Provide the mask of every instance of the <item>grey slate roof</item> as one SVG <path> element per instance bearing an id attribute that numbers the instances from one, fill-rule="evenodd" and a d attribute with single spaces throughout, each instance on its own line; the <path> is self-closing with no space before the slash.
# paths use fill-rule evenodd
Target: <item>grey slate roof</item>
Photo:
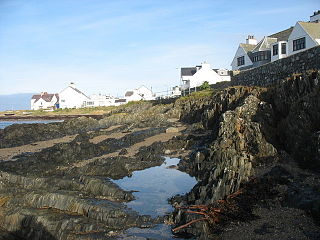
<path id="1" fill-rule="evenodd" d="M 320 39 L 320 23 L 310 22 L 298 22 L 302 27 L 310 36 L 311 38 L 316 39 Z"/>
<path id="2" fill-rule="evenodd" d="M 291 27 L 289 28 L 274 34 L 267 36 L 271 38 L 276 38 L 278 42 L 279 41 L 288 41 L 288 39 L 294 27 Z"/>
<path id="3" fill-rule="evenodd" d="M 252 51 L 253 52 L 263 51 L 270 50 L 271 44 L 277 42 L 277 39 L 275 38 L 268 37 L 264 37 L 255 47 Z"/>
<path id="4" fill-rule="evenodd" d="M 42 98 L 44 101 L 49 102 L 51 101 L 54 96 L 56 96 L 57 100 L 58 103 L 59 99 L 59 95 L 57 94 L 37 94 L 35 95 L 34 96 L 33 94 L 32 99 L 36 99 L 36 101 L 34 102 L 36 102 L 40 99 Z"/>
<path id="5" fill-rule="evenodd" d="M 256 46 L 257 45 L 247 44 L 241 43 L 240 46 L 241 47 L 247 52 L 249 52 L 253 50 Z"/>
<path id="6" fill-rule="evenodd" d="M 129 97 L 133 95 L 134 92 L 132 91 L 128 91 L 125 93 L 125 97 Z"/>
<path id="7" fill-rule="evenodd" d="M 192 76 L 197 72 L 197 68 L 195 67 L 190 67 L 188 68 L 181 68 L 181 76 Z"/>

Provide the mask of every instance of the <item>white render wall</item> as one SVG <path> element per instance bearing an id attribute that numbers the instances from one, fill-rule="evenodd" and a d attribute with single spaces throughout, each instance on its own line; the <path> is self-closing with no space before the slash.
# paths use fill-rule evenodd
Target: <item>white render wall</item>
<path id="1" fill-rule="evenodd" d="M 153 96 L 153 92 L 151 90 L 144 86 L 143 86 L 139 87 L 139 88 L 135 90 L 139 95 L 143 97 L 143 100 L 153 100 L 156 98 Z"/>
<path id="2" fill-rule="evenodd" d="M 93 95 L 90 97 L 91 101 L 93 101 L 94 104 L 93 105 L 94 107 L 105 106 L 114 106 L 115 104 L 115 98 L 111 97 L 112 96 L 100 95 Z"/>
<path id="3" fill-rule="evenodd" d="M 86 107 L 86 102 L 91 100 L 89 98 L 80 93 L 79 93 L 72 88 L 71 87 L 67 87 L 67 88 L 60 92 L 59 95 L 59 107 L 63 109 L 68 108 L 79 108 Z"/>
<path id="4" fill-rule="evenodd" d="M 314 47 L 318 45 L 305 31 L 298 21 L 294 27 L 294 28 L 289 37 L 288 42 L 288 56 L 292 55 L 297 53 L 308 49 Z M 306 39 L 306 47 L 303 49 L 295 51 L 293 51 L 293 41 L 300 38 L 302 38 L 305 37 Z"/>
<path id="5" fill-rule="evenodd" d="M 220 76 L 223 82 L 224 81 L 231 81 L 231 76 L 229 75 L 227 76 Z"/>
<path id="6" fill-rule="evenodd" d="M 201 86 L 206 80 L 209 84 L 214 84 L 218 82 L 224 81 L 222 77 L 215 72 L 208 63 L 203 63 L 201 69 L 196 72 L 193 76 L 183 76 L 182 79 L 183 85 L 182 83 L 181 89 L 184 90 L 191 88 L 197 87 Z"/>
<path id="7" fill-rule="evenodd" d="M 131 96 L 127 97 L 125 97 L 126 101 L 126 102 L 135 101 L 139 101 L 144 99 L 141 97 L 142 96 L 138 94 L 137 90 L 133 90 L 133 94 Z"/>
<path id="8" fill-rule="evenodd" d="M 56 96 L 53 96 L 52 100 L 49 102 L 47 102 L 41 98 L 37 101 L 35 99 L 31 99 L 31 110 L 35 110 L 46 109 L 52 108 L 54 107 L 56 102 L 57 102 L 57 100 Z"/>
<path id="9" fill-rule="evenodd" d="M 253 64 L 251 60 L 247 54 L 247 52 L 240 46 L 239 46 L 236 53 L 234 58 L 231 64 L 232 70 L 239 70 L 239 68 L 245 67 L 249 66 Z M 237 59 L 242 56 L 244 56 L 244 58 L 245 64 L 240 66 L 237 65 Z"/>
<path id="10" fill-rule="evenodd" d="M 288 43 L 285 41 L 280 41 L 278 42 L 277 42 L 271 45 L 271 62 L 275 61 L 279 59 L 281 59 L 287 57 L 287 54 L 281 54 L 281 45 L 282 43 L 286 43 L 286 53 L 288 53 Z M 274 45 L 278 45 L 278 55 L 275 55 L 274 57 L 273 52 L 273 47 Z"/>

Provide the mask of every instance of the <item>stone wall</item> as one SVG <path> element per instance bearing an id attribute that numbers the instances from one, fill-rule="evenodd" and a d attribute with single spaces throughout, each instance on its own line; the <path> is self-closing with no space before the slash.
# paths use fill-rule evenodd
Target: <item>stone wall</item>
<path id="1" fill-rule="evenodd" d="M 291 76 L 296 73 L 303 73 L 309 70 L 320 70 L 320 46 L 317 46 L 308 50 L 298 53 L 289 57 L 278 60 L 253 69 L 241 71 L 240 73 L 232 77 L 231 81 L 232 85 L 260 86 L 266 86 L 271 85 L 281 79 L 284 79 Z"/>

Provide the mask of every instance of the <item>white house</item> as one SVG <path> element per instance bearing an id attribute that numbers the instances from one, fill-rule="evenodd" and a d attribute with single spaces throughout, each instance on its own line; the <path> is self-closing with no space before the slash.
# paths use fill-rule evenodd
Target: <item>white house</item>
<path id="1" fill-rule="evenodd" d="M 215 84 L 215 83 L 223 81 L 223 79 L 217 72 L 212 69 L 209 63 L 204 62 L 200 66 L 184 68 L 181 68 L 181 80 L 182 82 L 181 89 L 184 90 L 191 88 L 199 87 L 200 86 L 206 81 L 210 84 Z"/>
<path id="2" fill-rule="evenodd" d="M 106 106 L 115 106 L 115 98 L 111 96 L 99 94 L 95 94 L 90 96 L 90 99 L 93 103 L 93 107 Z"/>
<path id="3" fill-rule="evenodd" d="M 248 42 L 251 36 L 248 37 L 246 44 L 240 44 L 231 65 L 233 70 L 243 70 L 260 66 L 264 64 L 284 58 L 291 55 L 320 45 L 320 11 L 316 11 L 310 18 L 310 22 L 297 22 L 295 26 L 265 37 L 257 44 L 256 42 Z"/>
<path id="4" fill-rule="evenodd" d="M 320 45 L 320 23 L 319 21 L 317 22 L 297 22 L 293 29 L 293 30 L 289 37 L 288 42 L 288 54 L 289 56 L 294 54 L 308 49 Z M 320 19 L 320 12 L 318 11 L 317 16 L 318 14 Z"/>
<path id="5" fill-rule="evenodd" d="M 59 100 L 59 95 L 57 94 L 49 94 L 46 92 L 42 92 L 42 93 L 35 95 L 32 96 L 31 101 L 31 110 L 48 109 L 53 109 L 58 108 Z"/>
<path id="6" fill-rule="evenodd" d="M 257 44 L 257 40 L 254 37 L 254 36 L 249 35 L 247 39 L 245 44 L 243 43 L 239 44 L 239 46 L 236 52 L 232 62 L 231 64 L 232 70 L 239 70 L 249 68 L 254 64 L 249 56 L 249 53 L 255 48 Z"/>
<path id="7" fill-rule="evenodd" d="M 181 90 L 179 86 L 176 86 L 172 88 L 171 95 L 170 97 L 177 97 L 181 96 Z"/>
<path id="8" fill-rule="evenodd" d="M 78 89 L 76 87 L 74 83 L 70 83 L 68 87 L 63 90 L 59 93 L 59 107 L 63 109 L 68 108 L 79 108 L 92 106 L 94 105 L 93 100 L 92 102 L 88 96 L 87 96 L 82 92 Z"/>
<path id="9" fill-rule="evenodd" d="M 125 94 L 125 98 L 127 102 L 133 101 L 146 100 L 154 100 L 155 98 L 155 97 L 152 91 L 146 87 L 144 86 L 142 86 L 138 88 L 131 91 L 127 91 Z"/>

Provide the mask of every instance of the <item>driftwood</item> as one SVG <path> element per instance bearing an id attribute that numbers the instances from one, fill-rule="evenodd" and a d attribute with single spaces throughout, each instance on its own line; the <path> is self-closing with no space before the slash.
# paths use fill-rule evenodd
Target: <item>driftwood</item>
<path id="1" fill-rule="evenodd" d="M 216 223 L 220 222 L 221 218 L 224 214 L 225 209 L 214 207 L 211 205 L 189 205 L 191 206 L 181 207 L 175 207 L 178 209 L 185 210 L 185 213 L 194 214 L 200 215 L 205 217 L 197 219 L 192 220 L 189 222 L 173 229 L 171 230 L 174 232 L 178 231 L 188 226 L 197 222 L 203 221 L 207 221 L 210 223 Z M 219 203 L 226 207 L 229 205 L 229 200 L 236 198 L 239 195 L 243 193 L 244 192 L 240 189 L 232 194 L 228 196 L 227 196 L 225 200 L 218 200 L 217 203 Z"/>

